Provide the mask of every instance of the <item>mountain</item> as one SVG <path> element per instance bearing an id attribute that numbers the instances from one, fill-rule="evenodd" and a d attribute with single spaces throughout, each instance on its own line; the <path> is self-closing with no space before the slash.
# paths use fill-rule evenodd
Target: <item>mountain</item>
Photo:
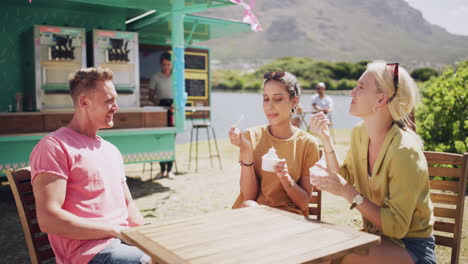
<path id="1" fill-rule="evenodd" d="M 237 60 L 251 62 L 258 60 L 269 60 L 281 57 L 290 56 L 310 57 L 318 60 L 339 61 L 354 61 L 380 59 L 395 62 L 401 62 L 410 68 L 426 66 L 440 68 L 444 65 L 468 59 L 468 36 L 455 35 L 448 32 L 441 27 L 428 23 L 423 17 L 420 11 L 412 7 L 404 0 L 257 0 L 254 12 L 258 18 L 264 30 L 258 33 L 248 32 L 202 43 L 212 49 L 213 59 L 229 62 Z M 214 9 L 198 14 L 201 15 L 229 19 L 240 20 L 243 12 L 240 6 Z"/>

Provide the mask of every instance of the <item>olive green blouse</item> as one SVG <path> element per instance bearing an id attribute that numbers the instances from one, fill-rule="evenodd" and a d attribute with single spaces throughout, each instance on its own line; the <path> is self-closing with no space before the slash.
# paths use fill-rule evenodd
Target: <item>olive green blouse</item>
<path id="1" fill-rule="evenodd" d="M 370 222 L 363 218 L 364 230 L 392 238 L 399 244 L 403 244 L 397 240 L 406 237 L 427 238 L 433 234 L 433 226 L 434 220 L 432 203 L 429 194 L 429 181 L 427 161 L 415 135 L 401 129 L 397 125 L 393 125 L 387 135 L 378 155 L 371 173 L 368 172 L 368 150 L 369 138 L 363 123 L 354 128 L 352 132 L 351 146 L 344 163 L 340 170 L 340 174 L 361 193 L 372 202 L 381 207 L 380 211 L 382 226 L 382 230 L 378 229 Z"/>

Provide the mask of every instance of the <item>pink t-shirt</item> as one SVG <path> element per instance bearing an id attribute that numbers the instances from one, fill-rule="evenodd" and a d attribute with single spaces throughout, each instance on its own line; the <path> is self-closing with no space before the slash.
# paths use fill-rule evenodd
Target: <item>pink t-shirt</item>
<path id="1" fill-rule="evenodd" d="M 46 136 L 36 145 L 31 154 L 30 159 L 32 182 L 41 173 L 54 174 L 67 180 L 66 195 L 62 208 L 77 216 L 97 222 L 127 226 L 128 213 L 122 184 L 125 182 L 125 171 L 121 154 L 115 146 L 99 137 L 91 138 L 66 127 L 63 127 Z M 55 254 L 57 263 L 87 263 L 99 252 L 110 244 L 111 239 L 88 240 L 76 240 L 52 234 L 48 234 L 51 245 Z"/>

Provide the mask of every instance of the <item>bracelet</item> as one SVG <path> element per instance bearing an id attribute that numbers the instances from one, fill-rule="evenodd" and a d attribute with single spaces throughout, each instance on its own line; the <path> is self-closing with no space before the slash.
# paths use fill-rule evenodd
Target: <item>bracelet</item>
<path id="1" fill-rule="evenodd" d="M 239 164 L 242 166 L 244 166 L 249 167 L 254 165 L 255 164 L 254 160 L 252 163 L 248 164 L 245 163 L 241 160 L 239 160 Z"/>

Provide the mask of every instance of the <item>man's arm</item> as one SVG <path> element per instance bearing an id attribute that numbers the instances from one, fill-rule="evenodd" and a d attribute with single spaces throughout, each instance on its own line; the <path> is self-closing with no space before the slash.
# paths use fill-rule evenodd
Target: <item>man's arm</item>
<path id="1" fill-rule="evenodd" d="M 317 111 L 321 111 L 323 109 L 315 103 L 312 104 L 312 105 L 315 110 Z"/>
<path id="2" fill-rule="evenodd" d="M 156 105 L 159 105 L 159 100 L 157 94 L 157 86 L 156 77 L 157 76 L 153 75 L 150 80 L 148 88 L 148 92 L 149 100 L 153 102 L 155 106 Z"/>
<path id="3" fill-rule="evenodd" d="M 32 181 L 34 195 L 36 202 L 36 212 L 40 228 L 42 232 L 58 235 L 72 239 L 85 240 L 100 239 L 120 236 L 120 232 L 124 227 L 116 225 L 111 225 L 107 223 L 97 223 L 84 218 L 79 217 L 63 209 L 62 208 L 65 199 L 66 189 L 66 180 L 54 174 L 41 173 Z"/>
<path id="4" fill-rule="evenodd" d="M 128 210 L 128 220 L 129 226 L 133 227 L 134 226 L 139 226 L 144 224 L 144 219 L 139 210 L 136 206 L 132 198 L 130 191 L 126 182 L 122 183 L 125 196 L 126 203 Z"/>
<path id="5" fill-rule="evenodd" d="M 156 93 L 156 91 L 150 88 L 148 90 L 148 97 L 151 102 L 155 105 L 159 105 L 159 99 Z"/>

